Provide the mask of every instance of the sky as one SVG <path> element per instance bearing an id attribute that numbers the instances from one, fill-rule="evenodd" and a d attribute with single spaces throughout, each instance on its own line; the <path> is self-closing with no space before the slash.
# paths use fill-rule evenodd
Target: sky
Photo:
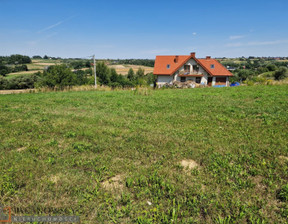
<path id="1" fill-rule="evenodd" d="M 0 55 L 4 56 L 14 54 L 49 56 L 67 58 L 71 57 L 86 58 L 94 54 L 100 59 L 112 59 L 143 58 L 154 59 L 156 55 L 187 55 L 191 52 L 196 52 L 196 57 L 204 57 L 208 55 L 214 57 L 269 56 L 288 56 L 288 0 L 207 0 L 203 1 L 195 0 L 147 0 L 143 1 L 131 0 L 113 0 L 107 1 L 89 0 L 0 0 Z"/>

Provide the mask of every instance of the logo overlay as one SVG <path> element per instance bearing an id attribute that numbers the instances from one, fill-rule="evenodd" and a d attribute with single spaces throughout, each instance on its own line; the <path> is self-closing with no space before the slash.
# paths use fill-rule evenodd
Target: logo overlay
<path id="1" fill-rule="evenodd" d="M 0 204 L 0 223 L 11 223 L 15 222 L 19 223 L 34 222 L 57 222 L 59 223 L 60 222 L 79 223 L 80 221 L 80 217 L 78 216 L 12 216 L 11 213 L 11 207 L 5 207 Z"/>
<path id="2" fill-rule="evenodd" d="M 0 222 L 8 222 L 6 223 L 11 222 L 11 208 L 9 207 L 3 207 L 0 203 Z"/>

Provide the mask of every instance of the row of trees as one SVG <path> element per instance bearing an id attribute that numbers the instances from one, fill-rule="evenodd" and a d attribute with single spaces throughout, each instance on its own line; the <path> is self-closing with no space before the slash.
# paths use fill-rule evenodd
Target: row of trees
<path id="1" fill-rule="evenodd" d="M 39 79 L 40 75 L 40 73 L 36 73 L 38 74 L 26 75 L 18 76 L 10 79 L 6 79 L 5 77 L 0 76 L 0 90 L 19 89 L 30 89 L 35 87 L 35 85 Z"/>
<path id="2" fill-rule="evenodd" d="M 153 78 L 154 78 L 153 74 L 150 73 L 146 75 L 144 69 L 140 68 L 138 69 L 136 73 L 134 73 L 134 71 L 131 67 L 129 70 L 127 76 L 124 76 L 120 74 L 117 74 L 116 70 L 113 68 L 110 69 L 104 62 L 101 62 L 97 63 L 97 72 L 98 80 L 101 85 L 106 85 L 114 87 L 130 87 L 140 85 L 140 86 L 153 83 Z"/>
<path id="3" fill-rule="evenodd" d="M 5 76 L 10 73 L 15 72 L 24 71 L 28 71 L 28 68 L 26 64 L 28 64 L 32 62 L 29 56 L 20 55 L 18 54 L 14 54 L 16 55 L 6 56 L 0 56 L 0 76 Z"/>
<path id="4" fill-rule="evenodd" d="M 149 59 L 119 59 L 115 60 L 110 60 L 108 61 L 114 64 L 124 64 L 139 65 L 151 67 L 154 67 L 155 60 Z"/>
<path id="5" fill-rule="evenodd" d="M 32 62 L 30 57 L 28 56 L 21 55 L 17 54 L 9 56 L 0 56 L 0 64 L 3 65 L 11 65 L 24 64 L 28 64 Z"/>
<path id="6" fill-rule="evenodd" d="M 8 79 L 1 77 L 0 82 L 0 89 L 21 89 L 38 87 L 63 88 L 66 86 L 87 85 L 93 85 L 95 80 L 93 73 L 91 68 L 86 70 L 73 70 L 73 68 L 64 64 L 60 65 L 50 66 L 47 70 L 31 75 L 27 75 L 19 76 L 14 78 Z M 102 85 L 113 87 L 113 88 L 118 87 L 122 88 L 127 87 L 133 87 L 138 85 L 140 86 L 152 84 L 155 80 L 154 74 L 150 73 L 145 75 L 145 71 L 143 69 L 139 68 L 136 73 L 131 68 L 126 76 L 117 73 L 115 69 L 113 68 L 110 69 L 104 62 L 97 62 L 97 84 Z"/>
<path id="7" fill-rule="evenodd" d="M 0 74 L 1 76 L 5 76 L 10 73 L 24 71 L 28 71 L 28 69 L 27 65 L 12 66 L 0 65 Z"/>
<path id="8" fill-rule="evenodd" d="M 246 61 L 242 60 L 241 62 L 235 62 L 231 60 L 226 61 L 222 61 L 221 63 L 228 68 L 234 68 L 233 72 L 234 76 L 231 80 L 232 81 L 243 81 L 256 78 L 256 77 L 260 75 L 264 78 L 274 78 L 275 80 L 279 80 L 283 79 L 288 76 L 287 71 L 287 67 L 288 63 L 284 61 L 269 61 L 268 63 L 263 59 L 256 59 L 254 60 L 246 59 Z"/>
<path id="9" fill-rule="evenodd" d="M 235 77 L 231 78 L 231 81 L 244 81 L 248 79 L 252 79 L 262 74 L 264 78 L 273 78 L 276 80 L 280 80 L 284 79 L 288 77 L 288 71 L 287 67 L 283 66 L 277 67 L 271 66 L 272 70 L 270 68 L 270 70 L 266 68 L 260 68 L 256 70 L 250 69 L 238 69 L 233 72 L 234 76 Z M 266 72 L 266 76 L 265 74 Z"/>

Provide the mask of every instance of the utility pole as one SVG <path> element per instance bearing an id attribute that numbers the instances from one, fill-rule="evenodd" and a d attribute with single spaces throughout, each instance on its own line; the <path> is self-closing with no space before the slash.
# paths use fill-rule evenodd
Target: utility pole
<path id="1" fill-rule="evenodd" d="M 93 55 L 94 67 L 94 71 L 95 85 L 95 90 L 97 87 L 97 80 L 96 77 L 97 79 L 96 72 L 96 68 L 95 55 Z"/>

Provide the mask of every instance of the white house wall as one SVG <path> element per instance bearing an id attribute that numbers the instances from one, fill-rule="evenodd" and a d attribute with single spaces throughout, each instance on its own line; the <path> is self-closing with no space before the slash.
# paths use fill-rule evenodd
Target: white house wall
<path id="1" fill-rule="evenodd" d="M 171 84 L 172 84 L 173 80 L 173 76 L 158 76 L 157 78 L 157 82 L 158 86 L 162 86 L 166 84 L 166 83 Z"/>
<path id="2" fill-rule="evenodd" d="M 194 59 L 191 59 L 187 62 L 182 66 L 181 66 L 179 70 L 175 73 L 176 77 L 175 77 L 177 81 L 180 81 L 181 79 L 182 78 L 177 75 L 179 75 L 179 71 L 184 70 L 184 65 L 190 65 L 191 73 L 193 72 L 193 65 L 198 65 L 199 67 L 199 73 L 203 74 L 203 77 L 201 79 L 201 83 L 205 84 L 205 86 L 208 82 L 208 75 L 206 71 L 198 64 L 197 63 Z M 197 79 L 194 77 L 186 77 L 186 81 L 190 80 L 194 81 Z"/>

